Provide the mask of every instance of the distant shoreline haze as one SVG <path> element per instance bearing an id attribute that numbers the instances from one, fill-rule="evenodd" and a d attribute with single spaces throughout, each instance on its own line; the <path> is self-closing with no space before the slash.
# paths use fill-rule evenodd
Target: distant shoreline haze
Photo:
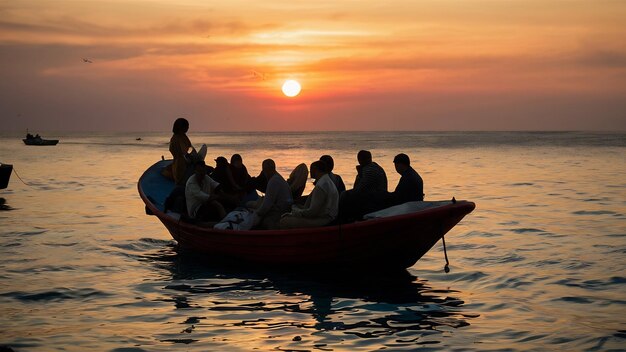
<path id="1" fill-rule="evenodd" d="M 251 149 L 250 143 L 267 145 L 269 149 L 295 148 L 310 149 L 323 149 L 333 145 L 348 152 L 363 149 L 378 149 L 401 148 L 401 141 L 410 141 L 414 147 L 427 148 L 441 148 L 509 146 L 532 147 L 540 146 L 569 147 L 581 146 L 600 147 L 626 147 L 626 132 L 598 131 L 432 131 L 428 132 L 414 131 L 362 131 L 260 132 L 192 132 L 188 133 L 193 144 L 197 146 L 206 144 L 212 147 L 222 143 L 242 151 Z M 68 144 L 89 144 L 90 138 L 98 143 L 111 144 L 153 146 L 155 152 L 167 154 L 167 144 L 171 135 L 170 131 L 156 132 L 47 132 L 30 130 L 32 134 L 38 133 L 44 138 L 60 140 L 59 145 Z M 0 136 L 1 141 L 20 143 L 24 135 L 15 132 L 9 133 L 2 132 Z M 284 144 L 284 140 L 290 140 L 289 144 Z"/>
<path id="2" fill-rule="evenodd" d="M 290 130 L 195 130 L 190 130 L 187 134 L 202 133 L 225 133 L 229 134 L 244 133 L 379 133 L 377 132 L 386 133 L 598 133 L 617 134 L 626 133 L 626 128 L 622 130 L 614 129 L 582 129 L 578 130 L 574 129 L 568 130 L 549 129 L 541 130 L 455 130 L 396 130 L 392 129 L 388 130 Z M 114 134 L 153 133 L 171 133 L 171 130 L 92 130 L 55 130 L 35 129 L 29 128 L 27 132 L 34 133 L 49 133 L 58 135 L 67 134 L 71 135 L 83 133 L 84 134 L 103 134 L 110 133 Z M 0 136 L 9 135 L 19 135 L 26 134 L 26 129 L 22 130 L 10 129 L 0 129 Z"/>

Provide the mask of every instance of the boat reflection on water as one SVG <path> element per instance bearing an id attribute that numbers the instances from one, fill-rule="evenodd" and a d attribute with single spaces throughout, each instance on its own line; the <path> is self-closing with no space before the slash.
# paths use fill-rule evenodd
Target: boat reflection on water
<path id="1" fill-rule="evenodd" d="M 195 343 L 204 344 L 200 331 L 206 331 L 208 338 L 216 328 L 227 336 L 237 329 L 247 328 L 277 338 L 275 348 L 300 339 L 310 344 L 312 348 L 355 348 L 367 339 L 369 345 L 402 347 L 430 344 L 441 344 L 445 333 L 448 338 L 455 328 L 471 325 L 468 320 L 478 317 L 466 309 L 458 291 L 432 288 L 426 280 L 419 279 L 405 270 L 389 273 L 362 273 L 335 271 L 306 272 L 259 268 L 225 268 L 209 263 L 199 255 L 187 252 L 176 252 L 165 249 L 158 254 L 144 259 L 171 273 L 171 279 L 164 287 L 165 301 L 171 301 L 177 313 L 188 311 L 190 315 L 182 323 L 194 330 L 194 335 L 162 336 L 161 342 Z"/>

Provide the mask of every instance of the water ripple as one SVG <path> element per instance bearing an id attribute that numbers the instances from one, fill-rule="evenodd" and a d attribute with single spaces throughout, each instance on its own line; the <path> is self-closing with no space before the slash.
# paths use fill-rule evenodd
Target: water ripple
<path id="1" fill-rule="evenodd" d="M 510 231 L 520 234 L 529 233 L 545 233 L 546 231 L 540 229 L 530 228 L 517 228 L 515 229 L 510 229 Z"/>
<path id="2" fill-rule="evenodd" d="M 526 286 L 534 284 L 533 283 L 529 281 L 523 279 L 519 277 L 509 277 L 511 278 L 507 278 L 500 283 L 494 286 L 494 288 L 499 289 L 505 289 L 509 288 L 516 289 L 522 286 Z"/>
<path id="3" fill-rule="evenodd" d="M 142 238 L 140 239 L 122 243 L 117 243 L 111 244 L 111 246 L 120 249 L 127 251 L 140 252 L 144 253 L 150 250 L 162 248 L 162 246 L 170 245 L 174 242 L 171 240 L 164 240 L 148 238 Z"/>
<path id="4" fill-rule="evenodd" d="M 580 210 L 582 211 L 578 211 L 572 212 L 572 214 L 577 215 L 621 215 L 617 213 L 612 211 L 602 210 L 594 211 Z"/>
<path id="5" fill-rule="evenodd" d="M 78 242 L 71 242 L 67 243 L 43 243 L 44 245 L 54 247 L 70 247 L 74 246 L 78 244 Z"/>
<path id="6" fill-rule="evenodd" d="M 30 231 L 14 232 L 10 232 L 6 233 L 7 237 L 11 237 L 30 236 L 34 236 L 46 233 L 49 230 L 43 229 L 39 230 Z"/>
<path id="7" fill-rule="evenodd" d="M 519 262 L 525 260 L 525 257 L 513 252 L 506 253 L 499 255 L 488 256 L 484 256 L 477 258 L 468 258 L 466 259 L 473 262 L 478 265 L 501 264 Z"/>
<path id="8" fill-rule="evenodd" d="M 596 279 L 588 280 L 584 280 L 573 278 L 569 278 L 563 279 L 553 282 L 553 284 L 561 285 L 571 287 L 575 287 L 593 290 L 612 290 L 613 286 L 620 287 L 626 283 L 626 278 L 619 276 L 614 276 L 604 280 Z"/>
<path id="9" fill-rule="evenodd" d="M 592 301 L 594 300 L 583 297 L 577 297 L 565 296 L 567 297 L 562 297 L 555 300 L 561 300 L 567 302 L 583 304 L 590 304 L 594 302 Z"/>
<path id="10" fill-rule="evenodd" d="M 45 301 L 55 301 L 72 300 L 76 299 L 81 300 L 87 300 L 96 299 L 102 297 L 110 296 L 111 294 L 101 291 L 87 288 L 83 289 L 79 289 L 57 288 L 58 289 L 36 292 L 26 292 L 20 291 L 4 293 L 0 294 L 1 296 L 10 297 L 24 302 Z"/>
<path id="11" fill-rule="evenodd" d="M 471 272 L 467 272 L 459 274 L 453 273 L 455 274 L 450 274 L 448 275 L 452 280 L 457 281 L 476 282 L 481 280 L 484 278 L 488 277 L 489 275 L 483 272 L 479 271 L 475 271 Z"/>

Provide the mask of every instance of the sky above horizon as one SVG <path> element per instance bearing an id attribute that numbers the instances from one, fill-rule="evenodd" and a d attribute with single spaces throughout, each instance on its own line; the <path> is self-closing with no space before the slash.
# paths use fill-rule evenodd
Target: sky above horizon
<path id="1" fill-rule="evenodd" d="M 504 0 L 322 1 L 308 2 L 277 0 L 258 1 L 144 0 L 0 0 L 0 123 L 2 131 L 168 131 L 176 117 L 188 117 L 192 131 L 431 130 L 626 130 L 626 1 L 612 0 Z M 291 99 L 282 94 L 281 84 L 289 78 L 301 83 L 303 92 Z"/>

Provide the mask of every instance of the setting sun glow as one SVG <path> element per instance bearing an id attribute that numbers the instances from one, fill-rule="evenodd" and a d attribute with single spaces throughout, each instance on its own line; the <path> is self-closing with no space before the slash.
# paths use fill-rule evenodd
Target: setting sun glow
<path id="1" fill-rule="evenodd" d="M 297 96 L 300 92 L 301 91 L 301 87 L 299 83 L 297 81 L 293 80 L 288 80 L 283 84 L 282 89 L 283 93 L 288 97 L 293 97 Z"/>
<path id="2" fill-rule="evenodd" d="M 569 0 L 565 1 L 511 0 L 504 1 L 482 0 L 396 1 L 383 5 L 378 1 L 304 1 L 276 0 L 259 1 L 153 0 L 36 0 L 0 1 L 0 133 L 36 128 L 38 133 L 66 128 L 78 131 L 115 130 L 170 130 L 173 116 L 196 116 L 199 122 L 191 123 L 191 132 L 201 124 L 220 131 L 261 130 L 425 130 L 593 130 L 626 131 L 626 20 L 626 0 Z M 297 110 L 299 118 L 283 125 L 283 119 L 292 117 Z"/>

